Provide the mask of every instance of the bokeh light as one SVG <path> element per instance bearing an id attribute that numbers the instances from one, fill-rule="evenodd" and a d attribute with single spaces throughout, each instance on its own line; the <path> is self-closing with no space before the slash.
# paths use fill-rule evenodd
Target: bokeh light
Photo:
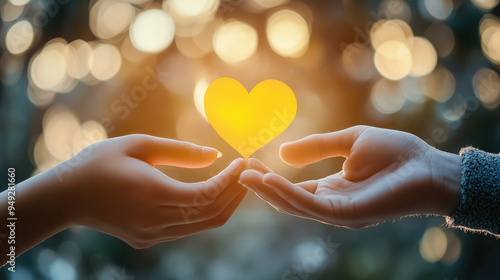
<path id="1" fill-rule="evenodd" d="M 123 57 L 127 60 L 134 63 L 138 63 L 142 61 L 149 56 L 147 55 L 149 54 L 140 51 L 135 48 L 132 43 L 129 36 L 127 36 L 122 42 L 120 47 L 120 51 Z"/>
<path id="2" fill-rule="evenodd" d="M 79 130 L 74 133 L 71 145 L 73 153 L 76 154 L 80 152 L 84 148 L 91 144 L 108 138 L 107 132 L 104 128 L 100 123 L 92 120 L 86 122 L 81 125 Z"/>
<path id="3" fill-rule="evenodd" d="M 205 77 L 204 77 L 197 81 L 194 91 L 193 98 L 195 106 L 200 115 L 206 120 L 207 120 L 206 114 L 205 112 L 204 101 L 205 93 L 209 86 L 209 82 L 207 78 Z"/>
<path id="4" fill-rule="evenodd" d="M 68 61 L 68 66 L 67 71 L 69 76 L 76 79 L 81 79 L 85 77 L 90 71 L 89 64 L 89 60 L 91 56 L 92 52 L 92 47 L 86 42 L 82 40 L 76 40 L 67 45 L 67 47 L 71 55 Z"/>
<path id="5" fill-rule="evenodd" d="M 278 54 L 285 57 L 300 57 L 306 52 L 309 44 L 309 28 L 307 23 L 301 15 L 294 11 L 286 9 L 285 10 L 281 10 L 271 15 L 267 21 L 266 34 L 271 48 Z"/>
<path id="6" fill-rule="evenodd" d="M 439 261 L 445 255 L 447 248 L 447 239 L 446 235 L 443 230 L 437 227 L 433 227 L 426 230 L 420 242 L 420 252 L 423 259 L 431 263 Z"/>
<path id="7" fill-rule="evenodd" d="M 48 151 L 47 146 L 45 143 L 45 138 L 44 134 L 41 134 L 37 139 L 37 140 L 34 147 L 33 154 L 34 162 L 37 168 L 34 173 L 37 174 L 46 170 L 53 167 L 59 163 L 59 161 L 53 157 L 51 153 Z"/>
<path id="8" fill-rule="evenodd" d="M 450 265 L 454 264 L 459 258 L 461 254 L 462 250 L 462 242 L 454 232 L 447 231 L 446 233 L 447 241 L 447 248 L 445 253 L 441 259 L 441 262 Z"/>
<path id="9" fill-rule="evenodd" d="M 500 65 L 500 21 L 496 17 L 489 15 L 485 15 L 481 21 L 480 25 L 481 43 L 482 49 L 485 55 L 494 63 Z"/>
<path id="10" fill-rule="evenodd" d="M 27 90 L 29 99 L 32 104 L 39 107 L 43 107 L 49 105 L 53 100 L 55 98 L 56 92 L 52 91 L 43 90 L 35 86 L 34 86 L 29 85 Z"/>
<path id="11" fill-rule="evenodd" d="M 30 67 L 30 75 L 33 82 L 39 88 L 44 90 L 63 91 L 67 78 L 67 71 L 68 63 L 66 53 L 66 42 L 58 41 L 52 43 L 49 42 L 47 45 L 33 60 Z"/>
<path id="12" fill-rule="evenodd" d="M 370 95 L 373 106 L 379 111 L 385 114 L 391 114 L 396 112 L 401 109 L 405 102 L 405 98 L 402 91 L 401 84 L 397 81 L 393 81 L 385 79 L 381 79 L 375 83 L 373 87 Z"/>
<path id="13" fill-rule="evenodd" d="M 436 51 L 433 46 L 426 38 L 420 37 L 414 37 L 411 41 L 411 45 L 412 63 L 409 75 L 414 77 L 418 77 L 426 75 L 433 71 L 437 63 L 437 55 Z"/>
<path id="14" fill-rule="evenodd" d="M 456 81 L 454 75 L 447 69 L 439 65 L 433 72 L 426 76 L 421 79 L 421 82 L 424 89 L 424 93 L 430 98 L 436 101 L 440 102 L 444 102 L 450 99 L 455 91 L 456 85 Z"/>
<path id="15" fill-rule="evenodd" d="M 484 106 L 490 109 L 494 109 L 499 105 L 500 93 L 500 78 L 497 72 L 487 68 L 483 68 L 478 70 L 475 74 L 473 78 L 474 93 Z"/>
<path id="16" fill-rule="evenodd" d="M 499 0 L 472 0 L 471 2 L 478 8 L 483 11 L 488 11 L 494 8 L 499 2 Z"/>
<path id="17" fill-rule="evenodd" d="M 133 21 L 130 28 L 130 35 L 131 41 L 135 48 L 141 51 L 149 53 L 155 53 L 160 52 L 167 48 L 173 41 L 175 33 L 175 25 L 173 19 L 164 11 L 156 9 L 152 9 L 143 12 L 136 16 Z"/>
<path id="18" fill-rule="evenodd" d="M 134 5 L 141 7 L 147 6 L 147 5 L 153 1 L 154 0 L 129 0 L 127 1 Z"/>
<path id="19" fill-rule="evenodd" d="M 376 50 L 383 44 L 389 41 L 396 41 L 407 45 L 409 39 L 413 38 L 413 32 L 410 26 L 405 22 L 401 20 L 382 20 L 375 23 L 372 27 L 370 31 L 370 37 L 373 48 Z"/>
<path id="20" fill-rule="evenodd" d="M 136 13 L 136 9 L 131 4 L 126 1 L 118 0 L 100 0 L 91 7 L 89 23 L 92 31 L 97 37 L 105 40 L 113 38 L 125 32 Z"/>
<path id="21" fill-rule="evenodd" d="M 75 133 L 79 130 L 80 123 L 76 115 L 64 106 L 60 105 L 56 105 L 47 110 L 43 120 L 44 142 L 51 156 L 58 160 L 63 161 L 71 158 L 74 154 L 71 147 Z"/>
<path id="22" fill-rule="evenodd" d="M 451 14 L 453 12 L 454 6 L 453 0 L 424 0 L 419 2 L 421 3 L 419 4 L 423 4 L 424 8 L 421 8 L 421 10 L 425 10 L 431 16 L 435 19 L 440 20 L 444 20 L 448 18 Z"/>
<path id="23" fill-rule="evenodd" d="M 18 6 L 22 6 L 27 4 L 31 1 L 29 0 L 7 0 L 12 4 Z"/>
<path id="24" fill-rule="evenodd" d="M 407 45 L 398 41 L 391 40 L 384 43 L 376 49 L 374 60 L 375 65 L 380 74 L 388 79 L 395 80 L 400 80 L 408 75 L 412 67 L 412 55 Z"/>
<path id="25" fill-rule="evenodd" d="M 239 21 L 232 21 L 221 26 L 215 33 L 213 39 L 213 47 L 216 54 L 224 61 L 231 64 L 244 61 L 248 59 L 256 52 L 258 44 L 258 37 L 255 28 L 246 23 Z"/>
<path id="26" fill-rule="evenodd" d="M 34 160 L 37 167 L 36 173 L 46 170 L 72 157 L 78 153 L 84 148 L 91 144 L 109 138 L 105 129 L 100 123 L 93 120 L 88 121 L 80 125 L 78 117 L 69 109 L 65 106 L 60 104 L 51 106 L 46 112 L 43 119 L 43 132 L 37 140 L 34 149 Z"/>
<path id="27" fill-rule="evenodd" d="M 121 56 L 119 50 L 115 46 L 108 44 L 100 44 L 95 47 L 91 54 L 89 58 L 89 65 L 90 71 L 95 78 L 102 81 L 108 80 L 117 74 L 120 69 L 122 62 Z"/>
<path id="28" fill-rule="evenodd" d="M 220 0 L 168 0 L 164 2 L 164 6 L 167 11 L 171 13 L 174 18 L 182 21 L 187 19 L 189 20 L 206 16 L 214 12 L 219 4 Z"/>
<path id="29" fill-rule="evenodd" d="M 273 8 L 284 4 L 288 2 L 290 0 L 250 0 L 253 2 L 257 5 L 264 9 Z"/>
<path id="30" fill-rule="evenodd" d="M 17 19 L 22 14 L 24 10 L 24 6 L 16 6 L 9 2 L 6 2 L 3 6 L 1 10 L 1 18 L 3 22 L 8 23 L 6 22 L 11 22 Z"/>
<path id="31" fill-rule="evenodd" d="M 7 33 L 6 38 L 6 46 L 8 51 L 13 54 L 17 55 L 22 54 L 27 51 L 32 44 L 34 39 L 34 33 L 32 25 L 28 21 L 24 20 L 18 22 L 11 27 Z"/>

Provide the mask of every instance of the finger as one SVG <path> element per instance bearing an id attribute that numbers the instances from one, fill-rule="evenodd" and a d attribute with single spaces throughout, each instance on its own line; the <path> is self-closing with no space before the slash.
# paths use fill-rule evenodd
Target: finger
<path id="1" fill-rule="evenodd" d="M 249 158 L 247 162 L 247 168 L 257 170 L 265 174 L 266 173 L 273 173 L 273 171 L 268 167 L 263 164 L 258 160 L 253 158 Z"/>
<path id="2" fill-rule="evenodd" d="M 274 173 L 271 169 L 263 164 L 258 160 L 253 158 L 250 158 L 247 162 L 247 168 L 256 170 L 264 174 L 269 173 Z M 303 182 L 296 184 L 311 193 L 315 193 L 318 184 L 318 180 L 311 180 Z"/>
<path id="3" fill-rule="evenodd" d="M 239 176 L 245 165 L 245 161 L 241 158 L 235 160 L 227 167 L 217 175 L 213 177 L 206 182 L 192 183 L 187 183 L 176 181 L 162 174 L 161 174 L 164 179 L 157 179 L 163 186 L 157 194 L 162 197 L 160 205 L 163 206 L 188 207 L 200 207 L 212 204 L 220 194 L 221 194 L 228 188 L 234 189 L 236 191 L 241 190 L 242 186 L 237 183 Z M 154 171 L 157 169 L 150 168 Z"/>
<path id="4" fill-rule="evenodd" d="M 307 216 L 307 214 L 300 210 L 294 207 L 287 201 L 280 197 L 273 189 L 266 185 L 262 183 L 263 174 L 260 173 L 254 170 L 245 170 L 240 177 L 240 182 L 247 188 L 251 190 L 258 196 L 269 204 L 274 208 L 281 212 L 285 212 L 297 216 Z"/>
<path id="5" fill-rule="evenodd" d="M 167 165 L 190 168 L 195 168 L 204 167 L 210 165 L 221 155 L 216 149 L 197 145 L 187 142 L 145 135 L 130 135 L 122 137 L 124 142 L 126 140 L 126 151 L 129 156 L 134 157 L 154 165 L 160 164 Z"/>
<path id="6" fill-rule="evenodd" d="M 138 163 L 136 159 L 131 158 L 127 158 L 123 160 L 135 161 L 133 166 L 137 166 L 135 170 L 137 174 L 148 188 L 139 188 L 143 190 L 141 191 L 150 190 L 147 197 L 151 197 L 152 200 L 157 201 L 159 205 L 171 206 L 192 205 L 194 200 L 203 190 L 203 183 L 187 183 L 181 182 L 167 176 L 159 170 L 151 167 L 148 163 L 140 161 Z"/>
<path id="7" fill-rule="evenodd" d="M 182 225 L 178 225 L 166 227 L 159 232 L 158 242 L 170 241 L 205 231 L 211 229 L 219 227 L 223 225 L 227 222 L 246 195 L 247 191 L 246 189 L 242 189 L 235 199 L 229 203 L 227 207 L 217 216 L 208 220 L 202 221 L 200 222 Z"/>
<path id="8" fill-rule="evenodd" d="M 311 135 L 297 141 L 285 143 L 280 147 L 280 157 L 286 162 L 293 165 L 304 165 L 316 162 L 325 158 L 339 156 L 348 157 L 352 146 L 362 132 L 368 128 L 364 126 L 358 126 L 331 133 Z"/>
<path id="9" fill-rule="evenodd" d="M 332 205 L 326 198 L 319 196 L 313 194 L 298 186 L 294 185 L 284 178 L 275 174 L 265 174 L 263 177 L 262 182 L 275 190 L 277 194 L 290 203 L 294 207 L 308 214 L 312 219 L 327 220 L 333 217 Z"/>
<path id="10" fill-rule="evenodd" d="M 222 193 L 211 203 L 207 205 L 206 201 L 211 199 L 202 195 L 198 196 L 195 200 L 192 206 L 187 207 L 165 206 L 158 216 L 160 220 L 166 221 L 165 226 L 169 226 L 193 223 L 199 222 L 213 218 L 219 215 L 244 189 L 235 182 L 232 185 L 224 189 Z"/>
<path id="11" fill-rule="evenodd" d="M 217 175 L 211 178 L 206 182 L 204 184 L 204 188 L 207 192 L 215 194 L 212 196 L 216 197 L 219 194 L 226 188 L 234 183 L 234 187 L 241 188 L 241 185 L 237 184 L 240 174 L 244 170 L 246 166 L 246 162 L 241 158 L 233 160 L 233 162 L 227 167 Z"/>

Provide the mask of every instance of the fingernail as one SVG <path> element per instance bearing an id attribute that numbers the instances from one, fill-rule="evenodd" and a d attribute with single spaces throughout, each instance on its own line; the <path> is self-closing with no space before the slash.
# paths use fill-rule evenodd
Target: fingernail
<path id="1" fill-rule="evenodd" d="M 219 151 L 218 150 L 217 158 L 221 158 L 223 154 Z"/>
<path id="2" fill-rule="evenodd" d="M 208 156 L 212 157 L 215 153 L 220 153 L 219 151 L 214 148 L 208 147 L 202 147 L 202 155 L 206 157 Z"/>

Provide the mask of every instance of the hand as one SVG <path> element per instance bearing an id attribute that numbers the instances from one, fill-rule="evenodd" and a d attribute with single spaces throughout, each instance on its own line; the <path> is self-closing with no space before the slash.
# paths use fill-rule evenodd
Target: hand
<path id="1" fill-rule="evenodd" d="M 293 184 L 276 174 L 253 158 L 248 163 L 248 168 L 254 170 L 245 170 L 240 177 L 240 183 L 281 211 L 297 216 L 315 220 L 334 225 L 357 228 L 408 215 L 419 214 L 451 215 L 458 204 L 460 191 L 461 165 L 461 156 L 446 153 L 433 148 L 414 135 L 398 131 L 362 126 L 358 126 L 341 131 L 325 134 L 312 135 L 297 141 L 283 144 L 280 150 L 280 155 L 284 161 L 293 165 L 303 165 L 312 163 L 328 157 L 341 156 L 346 157 L 342 171 L 322 179 Z"/>
<path id="2" fill-rule="evenodd" d="M 19 221 L 16 233 L 17 255 L 48 237 L 72 225 L 84 225 L 117 237 L 137 248 L 144 248 L 160 242 L 169 241 L 223 225 L 230 217 L 244 197 L 247 190 L 237 183 L 240 174 L 246 164 L 243 159 L 238 159 L 219 174 L 206 182 L 198 183 L 185 183 L 177 181 L 166 176 L 152 166 L 161 164 L 192 168 L 207 166 L 213 163 L 219 155 L 217 150 L 184 142 L 142 135 L 131 135 L 98 142 L 87 147 L 74 157 L 49 170 L 18 184 L 17 189 L 17 216 Z M 3 205 L 7 203 L 5 191 L 0 198 Z"/>

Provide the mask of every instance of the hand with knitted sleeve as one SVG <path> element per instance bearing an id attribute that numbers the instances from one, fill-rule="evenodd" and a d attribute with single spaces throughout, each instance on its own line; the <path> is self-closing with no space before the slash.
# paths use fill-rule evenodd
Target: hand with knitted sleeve
<path id="1" fill-rule="evenodd" d="M 462 157 L 462 166 L 461 170 L 462 174 L 461 185 L 462 185 L 460 202 L 456 210 L 451 217 L 447 218 L 448 225 L 474 231 L 487 231 L 494 234 L 500 235 L 500 155 L 487 153 L 470 147 L 463 149 L 460 153 Z"/>
<path id="2" fill-rule="evenodd" d="M 329 157 L 342 156 L 347 158 L 341 171 L 321 179 L 293 184 L 253 159 L 249 160 L 248 169 L 240 174 L 240 182 L 280 211 L 329 224 L 353 228 L 358 228 L 409 215 L 420 214 L 429 214 L 449 216 L 456 210 L 460 197 L 460 173 L 461 159 L 459 155 L 439 151 L 412 134 L 398 131 L 364 126 L 358 126 L 331 133 L 312 135 L 293 142 L 283 144 L 280 150 L 280 154 L 283 160 L 291 165 L 303 165 L 310 164 Z"/>

